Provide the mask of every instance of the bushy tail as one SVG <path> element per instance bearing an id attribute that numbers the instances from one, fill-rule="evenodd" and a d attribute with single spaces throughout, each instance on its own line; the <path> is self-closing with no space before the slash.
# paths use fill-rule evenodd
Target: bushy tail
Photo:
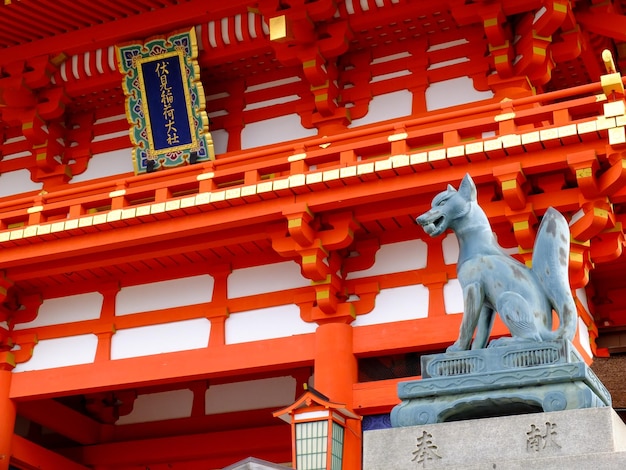
<path id="1" fill-rule="evenodd" d="M 577 325 L 577 316 L 576 307 L 570 286 L 568 269 L 569 265 L 570 235 L 569 227 L 564 217 L 556 209 L 549 207 L 540 224 L 535 242 L 532 260 L 532 271 L 537 276 L 546 295 L 559 318 L 559 326 L 557 330 L 542 334 L 543 340 L 566 339 L 571 341 L 574 337 Z"/>

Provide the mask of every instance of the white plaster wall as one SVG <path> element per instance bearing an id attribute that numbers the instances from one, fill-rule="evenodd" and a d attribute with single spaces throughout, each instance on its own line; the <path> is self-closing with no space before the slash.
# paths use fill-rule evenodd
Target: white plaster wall
<path id="1" fill-rule="evenodd" d="M 296 397 L 296 379 L 290 376 L 255 380 L 211 386 L 205 393 L 205 411 L 207 415 L 250 410 L 269 408 L 280 408 L 292 404 Z"/>
<path id="2" fill-rule="evenodd" d="M 31 180 L 31 176 L 29 171 L 25 169 L 18 170 L 0 174 L 0 197 L 4 197 L 43 189 L 43 183 L 36 183 Z"/>
<path id="3" fill-rule="evenodd" d="M 581 345 L 589 355 L 591 357 L 593 357 L 590 341 L 589 330 L 587 326 L 580 316 L 578 319 L 578 328 L 577 332 Z M 586 311 L 588 313 L 591 315 L 589 308 L 587 293 L 584 288 L 580 288 L 575 291 L 575 296 Z"/>
<path id="4" fill-rule="evenodd" d="M 454 233 L 448 233 L 442 241 L 442 246 L 444 259 L 444 263 L 447 265 L 456 264 L 458 259 L 459 252 L 458 239 Z"/>
<path id="5" fill-rule="evenodd" d="M 460 38 L 451 41 L 447 41 L 442 43 L 432 44 L 427 50 L 427 52 L 433 52 L 447 49 L 462 45 L 470 43 L 464 38 Z M 432 40 L 438 39 L 437 37 L 433 37 Z"/>
<path id="6" fill-rule="evenodd" d="M 576 298 L 580 301 L 580 302 L 588 314 L 590 312 L 587 295 L 586 291 L 584 288 L 580 288 L 575 291 Z"/>
<path id="7" fill-rule="evenodd" d="M 291 304 L 280 306 L 270 307 L 231 314 L 225 323 L 225 344 L 233 344 L 284 337 L 315 332 L 317 325 L 303 321 L 300 316 L 300 308 L 296 305 Z"/>
<path id="8" fill-rule="evenodd" d="M 368 113 L 362 118 L 353 120 L 348 127 L 352 128 L 356 127 L 411 115 L 412 111 L 412 106 L 413 96 L 411 92 L 407 90 L 400 90 L 398 91 L 376 96 L 370 101 Z"/>
<path id="9" fill-rule="evenodd" d="M 100 317 L 103 300 L 102 294 L 95 292 L 44 300 L 38 311 L 37 316 L 33 321 L 26 323 L 19 323 L 14 326 L 15 330 L 76 322 L 97 319 Z"/>
<path id="10" fill-rule="evenodd" d="M 132 150 L 130 149 L 123 149 L 92 155 L 88 162 L 87 169 L 80 174 L 73 176 L 69 183 L 77 183 L 110 176 L 134 172 L 132 157 Z M 129 133 L 125 131 L 126 136 Z"/>
<path id="11" fill-rule="evenodd" d="M 398 70 L 400 71 L 396 71 L 388 73 L 375 76 L 374 75 L 370 81 L 370 83 L 374 83 L 405 76 L 410 76 L 411 72 L 408 70 Z"/>
<path id="12" fill-rule="evenodd" d="M 423 285 L 413 285 L 384 289 L 377 295 L 374 309 L 369 314 L 359 315 L 352 325 L 356 327 L 360 326 L 371 325 L 423 318 L 428 317 L 429 295 L 428 289 Z"/>
<path id="13" fill-rule="evenodd" d="M 115 424 L 120 425 L 183 418 L 191 416 L 193 401 L 193 392 L 188 389 L 170 391 L 139 395 L 135 400 L 132 412 L 125 416 L 121 416 Z"/>
<path id="14" fill-rule="evenodd" d="M 470 61 L 469 58 L 465 57 L 458 57 L 456 58 L 431 64 L 427 69 L 428 70 L 433 70 L 447 67 L 463 63 L 466 63 Z"/>
<path id="15" fill-rule="evenodd" d="M 296 114 L 290 114 L 257 122 L 246 124 L 241 134 L 241 148 L 246 149 L 282 142 L 316 136 L 318 131 L 315 129 L 307 129 L 302 126 L 300 117 Z"/>
<path id="16" fill-rule="evenodd" d="M 81 364 L 85 364 L 92 363 L 95 358 L 98 341 L 97 335 L 91 334 L 86 334 L 84 335 L 42 340 L 35 345 L 33 356 L 29 361 L 17 365 L 13 371 L 17 373 L 28 371 L 48 369 Z"/>
<path id="17" fill-rule="evenodd" d="M 464 308 L 463 303 L 463 296 L 462 289 L 458 280 L 459 279 L 450 279 L 444 286 L 443 290 L 444 296 L 444 301 L 445 309 L 447 314 L 462 313 Z"/>
<path id="18" fill-rule="evenodd" d="M 118 330 L 111 338 L 111 359 L 119 359 L 203 348 L 208 346 L 211 324 L 209 320 L 205 318 L 194 319 Z"/>
<path id="19" fill-rule="evenodd" d="M 211 130 L 210 132 L 213 143 L 215 155 L 219 155 L 227 153 L 229 134 L 226 130 L 222 129 L 218 129 L 216 130 Z"/>
<path id="20" fill-rule="evenodd" d="M 426 267 L 427 259 L 427 246 L 425 242 L 418 239 L 382 245 L 376 253 L 374 265 L 367 269 L 353 272 L 348 274 L 347 279 L 356 279 L 364 277 L 400 272 L 419 269 Z"/>
<path id="21" fill-rule="evenodd" d="M 117 316 L 148 311 L 205 303 L 212 300 L 214 281 L 212 276 L 204 274 L 195 276 L 132 286 L 122 288 L 116 297 L 116 306 L 115 311 Z"/>
<path id="22" fill-rule="evenodd" d="M 310 281 L 303 277 L 298 264 L 292 261 L 278 263 L 234 270 L 230 275 L 228 279 L 228 298 L 235 298 L 289 289 L 303 287 L 310 285 Z"/>
<path id="23" fill-rule="evenodd" d="M 434 83 L 427 88 L 425 94 L 427 111 L 431 111 L 488 99 L 494 97 L 493 92 L 489 91 L 480 92 L 475 89 L 471 77 L 465 76 Z"/>
<path id="24" fill-rule="evenodd" d="M 592 349 L 591 348 L 589 332 L 588 328 L 582 319 L 579 316 L 578 321 L 578 335 L 581 345 L 584 349 L 587 354 L 591 357 L 593 357 Z"/>

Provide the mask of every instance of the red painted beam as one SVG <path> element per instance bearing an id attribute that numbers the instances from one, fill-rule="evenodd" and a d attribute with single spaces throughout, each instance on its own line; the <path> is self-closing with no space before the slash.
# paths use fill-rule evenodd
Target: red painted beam
<path id="1" fill-rule="evenodd" d="M 267 238 L 262 227 L 271 222 L 285 221 L 281 211 L 285 204 L 294 199 L 290 196 L 251 204 L 244 204 L 207 213 L 201 213 L 119 228 L 112 230 L 14 247 L 3 248 L 0 252 L 0 263 L 7 271 L 7 275 L 17 281 L 35 276 L 61 274 L 68 272 L 68 265 L 74 271 L 153 257 L 155 253 L 164 256 L 215 246 L 222 246 L 225 240 L 232 242 Z M 449 181 L 460 180 L 467 170 L 467 166 L 455 166 L 442 171 L 417 173 L 398 178 L 387 178 L 376 181 L 374 185 L 364 184 L 345 186 L 318 192 L 299 195 L 298 199 L 316 213 L 353 207 L 364 208 L 363 215 L 371 211 L 367 206 L 374 203 L 387 203 L 404 198 L 415 201 L 423 194 L 439 190 Z M 560 147 L 553 150 L 543 150 L 540 159 L 534 155 L 518 157 L 521 165 L 527 175 L 568 168 L 566 156 Z M 492 178 L 491 161 L 473 163 L 472 170 L 475 179 Z M 531 202 L 539 209 L 555 204 L 551 196 L 535 195 Z M 594 142 L 590 144 L 580 144 L 577 149 L 595 148 L 598 144 Z M 559 205 L 558 210 L 569 210 Z M 578 206 L 578 200 L 573 200 L 574 205 Z"/>
<path id="2" fill-rule="evenodd" d="M 247 242 L 266 238 L 262 227 L 255 227 L 254 212 L 258 214 L 262 223 L 282 220 L 281 208 L 283 201 L 276 199 L 264 207 L 269 210 L 264 214 L 260 210 L 252 211 L 247 205 L 234 208 L 234 212 L 227 211 L 228 218 L 221 218 L 224 224 L 235 224 L 239 227 L 238 231 L 221 230 L 221 236 L 209 233 L 206 214 L 198 216 L 194 215 L 115 229 L 77 237 L 69 237 L 29 246 L 24 246 L 13 249 L 3 249 L 0 253 L 0 263 L 11 279 L 19 280 L 30 277 L 34 271 L 36 276 L 62 274 L 68 271 L 67 266 L 73 266 L 70 271 L 74 271 L 131 262 L 156 256 L 166 256 L 223 246 L 226 239 L 229 243 Z M 28 267 L 28 258 L 38 266 Z M 166 240 L 176 238 L 176 243 L 170 244 Z M 13 266 L 16 270 L 15 274 L 9 269 Z"/>
<path id="3" fill-rule="evenodd" d="M 143 440 L 138 440 L 89 446 L 82 449 L 83 464 L 91 466 L 146 465 L 164 463 L 172 463 L 185 460 L 211 459 L 211 464 L 208 468 L 216 468 L 215 463 L 220 462 L 217 466 L 235 462 L 250 456 L 259 456 L 264 454 L 284 451 L 288 460 L 291 452 L 291 427 L 281 422 L 274 426 L 189 435 Z"/>
<path id="4" fill-rule="evenodd" d="M 90 418 L 54 400 L 49 399 L 35 401 L 23 402 L 19 403 L 18 410 L 18 415 L 52 430 L 80 444 L 96 444 L 100 439 L 102 425 Z"/>
<path id="5" fill-rule="evenodd" d="M 626 16 L 616 13 L 605 13 L 588 11 L 586 12 L 581 12 L 576 14 L 576 20 L 588 30 L 599 35 L 609 37 L 621 42 L 626 42 Z"/>
<path id="6" fill-rule="evenodd" d="M 224 377 L 280 370 L 290 370 L 296 367 L 307 366 L 313 364 L 314 344 L 314 334 L 238 344 L 134 358 L 117 360 L 45 370 L 16 373 L 12 377 L 10 397 L 18 401 L 80 394 L 89 392 L 173 383 L 182 381 L 197 380 L 215 377 Z"/>
<path id="7" fill-rule="evenodd" d="M 23 469 L 28 470 L 89 470 L 88 468 L 67 458 L 49 450 L 39 446 L 18 435 L 13 435 L 12 440 L 12 445 L 13 451 L 11 460 L 11 464 Z"/>
<path id="8" fill-rule="evenodd" d="M 354 409 L 363 414 L 372 414 L 389 413 L 394 406 L 400 403 L 397 392 L 398 382 L 403 381 L 420 379 L 417 377 L 403 377 L 398 379 L 382 380 L 354 384 L 353 391 L 354 399 L 353 403 Z"/>
<path id="9" fill-rule="evenodd" d="M 212 19 L 219 19 L 235 12 L 245 12 L 245 5 L 233 5 L 233 2 L 209 3 L 203 0 L 192 0 L 144 12 L 139 15 L 131 15 L 127 17 L 54 36 L 20 44 L 4 50 L 0 57 L 0 67 L 25 58 L 65 52 L 69 55 L 84 52 L 86 47 L 90 50 L 111 46 L 110 45 L 140 38 L 145 38 L 166 31 L 171 31 L 185 27 L 189 28 Z"/>

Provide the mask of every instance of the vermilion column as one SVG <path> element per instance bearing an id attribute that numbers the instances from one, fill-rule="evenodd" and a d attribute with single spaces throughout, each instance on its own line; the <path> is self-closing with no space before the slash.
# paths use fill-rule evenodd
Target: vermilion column
<path id="1" fill-rule="evenodd" d="M 353 399 L 353 386 L 357 381 L 357 361 L 353 351 L 353 329 L 351 325 L 343 322 L 322 323 L 316 330 L 316 345 L 314 367 L 314 388 L 328 397 L 330 401 L 345 404 L 348 409 L 352 409 Z M 348 420 L 344 437 L 344 447 L 343 470 L 361 470 L 361 435 L 360 422 L 355 420 Z"/>
<path id="2" fill-rule="evenodd" d="M 327 396 L 331 401 L 344 404 L 350 409 L 352 405 L 352 393 L 353 385 L 357 379 L 357 362 L 353 352 L 353 328 L 350 324 L 332 322 L 320 325 L 316 332 L 316 345 L 314 369 L 315 379 L 314 387 L 320 392 Z"/>
<path id="3" fill-rule="evenodd" d="M 15 365 L 13 358 L 13 354 L 9 352 L 2 352 L 0 355 L 0 470 L 8 470 L 11 456 L 11 443 L 14 430 L 16 415 L 16 408 L 15 404 L 9 397 L 12 374 L 12 370 Z"/>

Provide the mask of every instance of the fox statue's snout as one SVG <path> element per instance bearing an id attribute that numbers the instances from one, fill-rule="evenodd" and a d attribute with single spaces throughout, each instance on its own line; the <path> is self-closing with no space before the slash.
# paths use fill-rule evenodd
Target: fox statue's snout
<path id="1" fill-rule="evenodd" d="M 416 222 L 420 225 L 429 236 L 434 237 L 440 235 L 445 229 L 444 223 L 445 219 L 442 213 L 436 209 L 432 209 L 427 212 L 421 215 L 416 218 Z"/>
<path id="2" fill-rule="evenodd" d="M 434 237 L 443 233 L 446 229 L 451 228 L 450 226 L 457 217 L 464 214 L 475 193 L 470 190 L 457 190 L 448 184 L 448 188 L 433 199 L 431 209 L 416 218 L 416 222 L 421 226 L 428 235 Z"/>

